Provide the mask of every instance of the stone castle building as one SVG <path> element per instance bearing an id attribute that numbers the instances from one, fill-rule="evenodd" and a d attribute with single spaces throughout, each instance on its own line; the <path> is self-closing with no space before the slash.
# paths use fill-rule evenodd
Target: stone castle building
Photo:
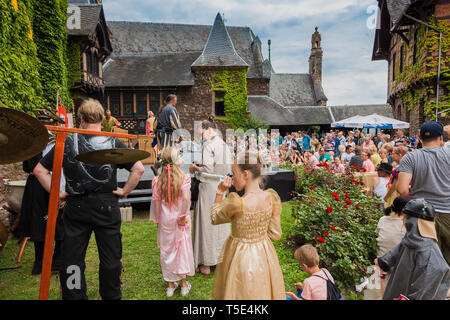
<path id="1" fill-rule="evenodd" d="M 131 129 L 137 124 L 141 133 L 148 109 L 156 113 L 168 93 L 177 93 L 179 103 L 177 106 L 183 126 L 189 130 L 193 130 L 193 120 L 202 120 L 211 113 L 219 117 L 223 116 L 223 108 L 220 107 L 224 93 L 212 90 L 203 80 L 214 70 L 246 70 L 246 86 L 249 103 L 256 96 L 270 97 L 284 105 L 310 105 L 314 106 L 325 105 L 327 100 L 321 84 L 321 61 L 320 34 L 316 31 L 314 37 L 315 46 L 310 57 L 310 69 L 313 74 L 278 74 L 274 72 L 269 60 L 263 58 L 260 40 L 249 27 L 225 27 L 221 15 L 217 14 L 213 26 L 177 24 L 130 22 L 108 21 L 113 49 L 111 60 L 104 68 L 105 92 L 105 106 L 111 110 L 113 115 L 124 122 Z"/>
<path id="2" fill-rule="evenodd" d="M 388 60 L 388 71 L 387 78 L 388 84 L 387 101 L 391 107 L 395 118 L 410 123 L 410 134 L 415 133 L 424 122 L 434 119 L 436 98 L 439 33 L 423 25 L 414 19 L 422 21 L 442 31 L 443 35 L 441 42 L 441 68 L 439 94 L 440 111 L 450 108 L 450 76 L 448 72 L 450 65 L 450 52 L 448 46 L 450 34 L 450 1 L 444 0 L 395 1 L 391 0 L 378 0 L 379 11 L 376 34 L 374 43 L 372 60 Z M 450 123 L 450 117 L 443 112 L 438 117 L 438 121 L 444 124 Z"/>
<path id="3" fill-rule="evenodd" d="M 309 58 L 309 73 L 276 73 L 269 60 L 263 57 L 261 39 L 247 26 L 226 26 L 220 14 L 216 16 L 213 25 L 204 25 L 115 21 L 105 20 L 101 2 L 97 0 L 69 0 L 70 5 L 79 6 L 83 23 L 80 30 L 68 30 L 70 42 L 79 41 L 81 45 L 80 70 L 83 74 L 78 83 L 81 88 L 75 94 L 75 107 L 79 104 L 78 100 L 88 97 L 99 99 L 130 133 L 145 134 L 145 122 L 149 109 L 156 114 L 168 94 L 175 93 L 178 97 L 178 109 L 183 127 L 193 133 L 194 121 L 204 120 L 210 113 L 223 120 L 233 117 L 235 113 L 247 112 L 270 126 L 284 130 L 292 130 L 311 125 L 329 126 L 333 122 L 352 116 L 377 113 L 392 117 L 391 109 L 384 105 L 327 106 L 327 99 L 322 84 L 322 39 L 317 27 L 311 37 L 311 52 Z M 211 80 L 223 72 L 230 74 L 233 90 L 232 95 L 229 87 Z M 225 115 L 226 108 L 232 107 L 236 100 L 244 109 L 230 111 Z"/>
<path id="4" fill-rule="evenodd" d="M 225 89 L 215 90 L 205 80 L 218 70 L 238 71 L 243 69 L 246 73 L 245 84 L 249 113 L 270 126 L 288 130 L 310 125 L 327 125 L 355 114 L 366 115 L 376 112 L 391 117 L 391 111 L 384 105 L 348 106 L 329 107 L 322 85 L 322 56 L 321 37 L 317 27 L 311 38 L 311 53 L 309 59 L 309 73 L 276 73 L 268 59 L 264 59 L 259 38 L 249 27 L 225 26 L 221 15 L 217 14 L 213 26 L 199 25 L 116 21 L 107 21 L 113 50 L 110 61 L 106 63 L 103 71 L 105 86 L 105 107 L 131 131 L 143 134 L 147 110 L 157 112 L 167 94 L 176 93 L 178 97 L 178 109 L 183 127 L 192 132 L 194 120 L 204 120 L 208 114 L 214 114 L 219 118 L 224 116 L 224 106 L 227 102 Z"/>

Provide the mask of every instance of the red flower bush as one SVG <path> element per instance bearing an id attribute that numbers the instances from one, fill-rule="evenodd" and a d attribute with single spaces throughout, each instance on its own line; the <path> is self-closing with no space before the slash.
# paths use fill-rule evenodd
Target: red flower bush
<path id="1" fill-rule="evenodd" d="M 286 244 L 293 247 L 297 247 L 307 243 L 315 243 L 320 246 L 319 256 L 335 279 L 345 286 L 354 287 L 355 283 L 359 283 L 360 278 L 366 276 L 364 267 L 371 265 L 377 253 L 376 228 L 379 219 L 383 214 L 378 208 L 380 203 L 379 199 L 367 195 L 363 192 L 363 188 L 359 182 L 361 178 L 353 175 L 356 170 L 351 170 L 349 175 L 335 175 L 329 170 L 325 170 L 323 165 L 314 172 L 311 167 L 309 171 L 302 165 L 285 164 L 283 168 L 295 170 L 294 175 L 298 176 L 296 183 L 297 196 L 294 200 L 291 215 L 296 218 L 286 240 Z M 342 205 L 333 205 L 342 196 Z M 353 203 L 349 206 L 344 200 L 348 200 Z M 357 203 L 361 208 L 356 208 Z"/>
<path id="2" fill-rule="evenodd" d="M 340 201 L 339 196 L 336 192 L 333 192 L 332 195 L 335 199 L 336 201 Z"/>
<path id="3" fill-rule="evenodd" d="M 351 205 L 352 203 L 352 201 L 348 199 L 344 201 L 347 202 L 345 203 Z"/>
<path id="4" fill-rule="evenodd" d="M 326 236 L 330 235 L 326 232 L 325 231 L 323 235 Z"/>
<path id="5" fill-rule="evenodd" d="M 356 210 L 357 209 L 359 209 L 361 208 L 357 205 L 355 205 Z"/>

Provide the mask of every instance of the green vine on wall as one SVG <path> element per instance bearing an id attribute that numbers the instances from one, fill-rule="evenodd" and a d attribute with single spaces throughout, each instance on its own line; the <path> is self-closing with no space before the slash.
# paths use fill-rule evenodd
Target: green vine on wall
<path id="1" fill-rule="evenodd" d="M 45 98 L 51 106 L 55 106 L 56 100 L 56 96 L 58 87 L 62 105 L 71 110 L 72 102 L 68 85 L 67 54 L 67 39 L 68 37 L 66 29 L 68 0 L 33 0 L 34 7 L 33 28 L 37 50 L 38 57 L 41 61 L 39 70 L 43 88 L 43 94 Z"/>
<path id="2" fill-rule="evenodd" d="M 48 106 L 47 102 L 42 97 L 42 86 L 39 71 L 40 60 L 37 57 L 37 50 L 35 42 L 33 41 L 36 37 L 33 33 L 33 39 L 29 38 L 30 32 L 30 22 L 34 21 L 32 0 L 22 1 L 18 1 L 18 8 L 17 13 L 12 5 L 10 0 L 0 0 L 0 105 L 22 111 L 31 114 L 34 109 Z"/>
<path id="3" fill-rule="evenodd" d="M 240 70 L 213 70 L 205 80 L 208 86 L 214 91 L 225 91 L 224 102 L 224 109 L 226 117 L 224 119 L 218 118 L 217 120 L 225 124 L 229 125 L 235 130 L 240 128 L 245 131 L 249 129 L 266 129 L 268 126 L 253 117 L 254 116 L 247 117 L 248 98 L 247 93 L 247 73 L 245 69 Z"/>
<path id="4" fill-rule="evenodd" d="M 79 39 L 69 39 L 67 47 L 67 65 L 68 87 L 71 89 L 75 89 L 77 85 L 81 80 L 83 73 L 81 70 L 81 59 L 82 55 L 81 48 L 83 41 Z"/>
<path id="5" fill-rule="evenodd" d="M 68 36 L 66 31 L 67 9 L 67 0 L 19 0 L 17 10 L 13 7 L 11 0 L 0 0 L 0 105 L 23 111 L 30 114 L 37 108 L 55 108 L 57 91 L 59 87 L 60 103 L 70 110 L 72 106 L 70 90 L 74 83 L 73 78 L 72 65 L 68 60 L 73 61 L 78 53 L 78 61 L 81 56 L 80 50 L 73 52 L 68 48 L 67 41 Z"/>
<path id="6" fill-rule="evenodd" d="M 439 33 L 425 26 L 421 26 L 417 29 L 416 48 L 417 48 L 416 57 L 417 61 L 414 65 L 411 54 L 403 65 L 403 71 L 399 75 L 399 69 L 398 65 L 394 66 L 397 76 L 393 86 L 393 91 L 399 91 L 399 97 L 404 105 L 410 110 L 418 106 L 423 106 L 424 114 L 431 117 L 435 116 L 436 104 L 436 98 L 435 85 L 437 77 L 438 57 L 437 57 L 439 38 Z M 450 108 L 450 26 L 446 21 L 438 20 L 432 15 L 427 22 L 432 26 L 442 31 L 441 52 L 441 61 L 440 90 L 443 90 L 443 94 L 440 98 L 438 104 L 438 110 L 444 110 Z M 410 28 L 407 37 L 412 40 L 414 29 Z M 426 90 L 419 89 L 419 83 L 421 88 L 426 88 Z"/>

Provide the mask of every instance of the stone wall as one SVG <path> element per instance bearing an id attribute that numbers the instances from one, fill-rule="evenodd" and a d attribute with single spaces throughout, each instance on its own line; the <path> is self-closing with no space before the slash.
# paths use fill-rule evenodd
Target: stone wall
<path id="1" fill-rule="evenodd" d="M 396 119 L 410 123 L 410 132 L 414 134 L 424 122 L 432 120 L 424 115 L 424 107 L 423 103 L 412 106 L 410 105 L 407 106 L 400 98 L 402 91 L 406 89 L 419 90 L 419 92 L 425 93 L 429 87 L 435 90 L 436 86 L 436 82 L 434 79 L 426 83 L 422 82 L 416 83 L 408 87 L 406 83 L 399 83 L 396 89 L 394 86 L 394 82 L 392 78 L 393 70 L 394 66 L 392 62 L 394 53 L 396 53 L 396 80 L 399 76 L 400 49 L 403 45 L 404 51 L 404 60 L 403 58 L 404 67 L 412 63 L 412 58 L 414 45 L 412 35 L 414 29 L 420 25 L 408 27 L 412 30 L 411 34 L 404 34 L 411 40 L 408 46 L 398 34 L 393 34 L 390 45 L 390 54 L 388 64 L 388 103 L 390 103 L 393 109 L 393 114 Z M 446 0 L 441 0 L 436 3 L 435 12 L 436 17 L 441 20 L 450 21 L 450 3 Z M 443 97 L 449 95 L 448 90 L 441 82 L 440 89 L 440 103 L 446 103 Z M 450 121 L 450 116 L 443 118 L 441 114 L 437 120 L 446 126 Z M 435 94 L 428 94 L 426 101 L 435 101 Z M 437 59 L 438 54 L 437 50 L 427 53 Z"/>
<path id="2" fill-rule="evenodd" d="M 182 127 L 190 132 L 192 141 L 194 138 L 194 121 L 202 121 L 208 118 L 209 114 L 214 114 L 214 109 L 213 94 L 212 90 L 204 80 L 204 79 L 211 72 L 206 70 L 197 70 L 194 74 L 196 79 L 194 86 L 187 88 L 178 88 L 176 92 L 178 102 L 176 107 L 178 111 Z M 223 133 L 225 130 L 225 126 L 219 122 L 219 127 Z"/>
<path id="3" fill-rule="evenodd" d="M 262 79 L 247 79 L 247 91 L 249 96 L 252 95 L 269 95 L 269 84 L 270 80 L 261 78 Z"/>
<path id="4" fill-rule="evenodd" d="M 447 19 L 447 20 L 450 19 L 450 2 L 447 0 L 440 0 L 436 5 L 435 10 L 435 14 L 438 19 L 440 18 Z"/>

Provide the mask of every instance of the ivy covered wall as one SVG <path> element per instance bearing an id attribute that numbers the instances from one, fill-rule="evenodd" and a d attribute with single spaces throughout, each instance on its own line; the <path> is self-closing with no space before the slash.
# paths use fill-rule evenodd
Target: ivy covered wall
<path id="1" fill-rule="evenodd" d="M 55 105 L 56 101 L 56 96 L 58 87 L 63 106 L 70 109 L 72 103 L 71 101 L 68 83 L 67 56 L 67 40 L 68 36 L 66 30 L 68 0 L 33 0 L 33 32 L 35 36 L 35 42 L 37 46 L 37 55 L 40 61 L 39 71 L 43 88 L 43 96 L 51 105 Z"/>
<path id="2" fill-rule="evenodd" d="M 9 107 L 29 113 L 38 108 L 54 108 L 56 101 L 56 92 L 59 85 L 61 101 L 62 105 L 70 109 L 72 102 L 69 90 L 70 86 L 69 75 L 67 67 L 67 34 L 66 30 L 67 10 L 67 0 L 0 0 L 0 105 Z"/>
<path id="3" fill-rule="evenodd" d="M 229 125 L 234 130 L 240 128 L 245 131 L 249 129 L 267 128 L 267 126 L 253 117 L 254 116 L 247 117 L 248 103 L 246 69 L 233 70 L 222 69 L 224 70 L 212 70 L 206 82 L 213 91 L 218 90 L 225 92 L 224 100 L 225 112 L 226 117 L 222 119 L 218 118 L 217 120 Z"/>
<path id="4" fill-rule="evenodd" d="M 438 59 L 438 51 L 439 33 L 425 26 L 421 26 L 417 29 L 416 38 L 416 63 L 413 65 L 414 28 L 410 28 L 406 35 L 407 38 L 412 40 L 409 46 L 402 41 L 402 44 L 406 50 L 406 57 L 403 63 L 403 69 L 401 73 L 399 63 L 394 66 L 396 77 L 390 92 L 397 94 L 409 111 L 418 106 L 423 107 L 424 113 L 427 117 L 434 118 L 436 107 L 436 86 Z M 428 24 L 442 31 L 441 54 L 440 95 L 438 109 L 443 110 L 450 108 L 450 25 L 447 21 L 441 20 L 437 20 L 432 15 L 427 21 Z M 399 56 L 399 50 L 397 50 L 397 56 Z"/>
<path id="5" fill-rule="evenodd" d="M 40 61 L 37 57 L 37 48 L 34 41 L 35 37 L 31 30 L 31 23 L 33 20 L 33 0 L 18 1 L 4 0 L 0 0 L 0 105 L 9 107 L 29 113 L 36 108 L 41 107 L 49 107 L 43 96 L 43 92 L 39 70 Z"/>

